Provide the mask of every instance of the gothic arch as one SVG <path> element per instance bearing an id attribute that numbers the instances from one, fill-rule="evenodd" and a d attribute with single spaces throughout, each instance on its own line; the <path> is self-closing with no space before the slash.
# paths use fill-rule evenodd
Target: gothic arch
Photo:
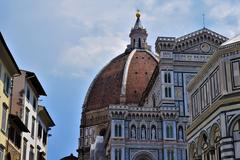
<path id="1" fill-rule="evenodd" d="M 146 120 L 145 122 L 144 120 L 140 122 L 140 128 L 143 124 L 144 125 L 147 127 L 149 126 L 147 125 Z"/>
<path id="2" fill-rule="evenodd" d="M 221 137 L 221 133 L 219 125 L 220 124 L 214 123 L 211 128 L 210 133 L 209 139 L 210 141 L 209 140 L 210 145 L 213 145 L 217 142 L 215 141 L 219 141 Z"/>
<path id="3" fill-rule="evenodd" d="M 206 131 L 202 131 L 199 136 L 198 138 L 197 147 L 197 151 L 198 155 L 201 155 L 202 154 L 204 145 L 207 145 L 208 143 L 208 135 Z"/>
<path id="4" fill-rule="evenodd" d="M 135 154 L 132 159 L 133 160 L 156 160 L 156 158 L 154 158 L 154 157 L 150 152 L 146 151 L 140 151 L 136 153 Z"/>
<path id="5" fill-rule="evenodd" d="M 180 140 L 184 140 L 184 129 L 182 125 L 179 125 L 178 128 L 177 132 L 178 131 L 177 133 L 179 141 Z"/>
<path id="6" fill-rule="evenodd" d="M 227 133 L 231 136 L 233 136 L 233 133 L 234 127 L 238 120 L 239 122 L 240 118 L 240 115 L 238 115 L 234 117 L 229 123 L 229 128 L 228 129 L 229 133 Z"/>

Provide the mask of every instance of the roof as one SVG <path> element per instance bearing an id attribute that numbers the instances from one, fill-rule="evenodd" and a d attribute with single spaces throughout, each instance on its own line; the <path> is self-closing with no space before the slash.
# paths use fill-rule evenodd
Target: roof
<path id="1" fill-rule="evenodd" d="M 183 40 L 188 39 L 195 36 L 203 33 L 207 33 L 210 34 L 215 37 L 219 39 L 223 39 L 221 40 L 226 41 L 227 39 L 226 37 L 219 34 L 209 29 L 204 27 L 204 28 L 198 30 L 188 34 L 180 37 L 176 39 L 176 42 L 182 41 Z"/>
<path id="2" fill-rule="evenodd" d="M 37 91 L 38 95 L 47 96 L 46 92 L 45 91 L 37 77 L 35 73 L 33 72 L 28 71 L 24 70 L 20 70 L 23 72 L 26 72 L 26 79 L 28 79 L 32 84 L 36 91 Z"/>
<path id="3" fill-rule="evenodd" d="M 141 99 L 139 103 L 140 106 L 143 106 L 146 98 L 147 98 L 148 95 L 152 88 L 155 83 L 159 73 L 159 68 L 158 64 L 155 68 L 151 78 L 145 90 L 142 95 Z"/>
<path id="4" fill-rule="evenodd" d="M 26 127 L 18 116 L 11 114 L 9 114 L 9 119 L 10 123 L 12 123 L 16 125 L 21 131 L 25 132 L 29 132 L 28 128 Z"/>
<path id="5" fill-rule="evenodd" d="M 48 112 L 46 108 L 46 107 L 39 105 L 38 108 L 38 112 L 39 116 L 45 123 L 47 127 L 47 128 L 55 126 L 55 124 Z"/>
<path id="6" fill-rule="evenodd" d="M 134 26 L 134 29 L 143 29 L 143 27 L 141 21 L 139 17 L 138 16 Z"/>
<path id="7" fill-rule="evenodd" d="M 3 64 L 5 62 L 8 62 L 8 64 L 11 64 L 12 68 L 11 66 L 10 74 L 12 75 L 17 74 L 21 74 L 17 64 L 16 63 L 6 43 L 1 32 L 0 33 L 0 41 L 4 48 L 5 48 L 6 52 L 4 52 L 2 53 L 7 53 L 2 55 L 1 53 L 0 58 L 4 59 L 3 60 Z"/>
<path id="8" fill-rule="evenodd" d="M 85 111 L 90 111 L 107 107 L 111 104 L 118 104 L 122 103 L 127 104 L 138 104 L 141 98 L 142 94 L 146 87 L 158 62 L 154 56 L 150 52 L 146 50 L 134 50 L 129 53 L 124 53 L 120 55 L 115 58 L 107 65 L 103 68 L 95 78 L 90 86 L 83 106 Z"/>
<path id="9" fill-rule="evenodd" d="M 232 44 L 236 43 L 240 41 L 240 34 L 237 35 L 232 38 L 231 38 L 222 44 L 221 43 L 221 47 L 226 46 L 230 44 Z"/>
<path id="10" fill-rule="evenodd" d="M 77 156 L 76 158 L 72 153 L 70 156 L 67 156 L 59 160 L 77 160 Z"/>

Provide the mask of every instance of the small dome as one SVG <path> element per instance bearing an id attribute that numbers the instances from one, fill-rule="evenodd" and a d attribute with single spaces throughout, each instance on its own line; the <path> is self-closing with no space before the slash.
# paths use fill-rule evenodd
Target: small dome
<path id="1" fill-rule="evenodd" d="M 141 50 L 134 50 L 129 53 L 124 53 L 118 56 L 112 60 L 109 64 L 105 66 L 95 78 L 92 83 L 90 87 L 86 96 L 85 101 L 83 106 L 85 111 L 90 111 L 107 107 L 111 104 L 118 104 L 122 103 L 127 104 L 134 104 L 139 103 L 141 96 L 147 85 L 158 62 L 155 58 L 150 52 Z"/>

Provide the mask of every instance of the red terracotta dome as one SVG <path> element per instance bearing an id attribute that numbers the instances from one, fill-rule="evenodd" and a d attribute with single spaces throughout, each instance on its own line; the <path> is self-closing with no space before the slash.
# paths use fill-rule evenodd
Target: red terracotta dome
<path id="1" fill-rule="evenodd" d="M 126 52 L 118 56 L 112 60 L 109 64 L 105 66 L 95 78 L 92 83 L 89 89 L 85 99 L 84 106 L 84 110 L 85 112 L 103 108 L 107 107 L 111 104 L 118 104 L 122 103 L 127 104 L 138 103 L 151 77 L 154 70 L 158 63 L 155 57 L 149 51 L 145 50 L 138 50 L 136 49 L 130 52 Z"/>

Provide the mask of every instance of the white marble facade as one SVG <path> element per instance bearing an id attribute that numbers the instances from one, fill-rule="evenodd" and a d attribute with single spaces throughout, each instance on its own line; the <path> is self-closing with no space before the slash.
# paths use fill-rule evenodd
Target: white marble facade
<path id="1" fill-rule="evenodd" d="M 190 83 L 188 87 L 189 93 L 191 98 L 189 98 L 191 123 L 187 131 L 187 137 L 189 144 L 189 159 L 191 160 L 195 159 L 210 160 L 230 160 L 234 159 L 236 160 L 240 159 L 240 117 L 240 65 L 240 41 L 236 41 L 233 43 L 228 43 L 233 41 L 230 40 L 220 46 L 218 50 L 210 59 L 205 66 L 204 66 Z"/>
<path id="2" fill-rule="evenodd" d="M 157 75 L 153 76 L 151 81 L 146 90 L 147 94 L 144 95 L 140 105 L 110 105 L 109 110 L 109 114 L 111 118 L 111 136 L 109 142 L 111 153 L 110 160 L 139 160 L 143 159 L 150 160 L 187 160 L 187 148 L 186 129 L 189 124 L 189 111 L 187 85 L 190 81 L 197 73 L 206 62 L 216 48 L 219 45 L 226 40 L 226 38 L 205 28 L 200 30 L 179 38 L 167 37 L 158 37 L 156 44 L 156 51 L 159 55 L 160 58 Z M 116 136 L 116 126 L 121 126 L 121 136 Z M 204 44 L 211 48 L 207 51 L 200 48 Z M 214 38 L 214 42 L 210 40 Z"/>

